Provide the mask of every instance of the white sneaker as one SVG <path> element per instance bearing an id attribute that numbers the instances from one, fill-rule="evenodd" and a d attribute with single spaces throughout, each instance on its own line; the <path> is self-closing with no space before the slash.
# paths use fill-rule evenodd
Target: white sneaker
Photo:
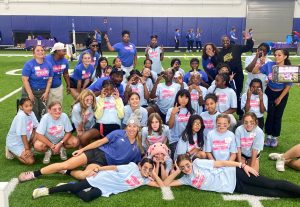
<path id="1" fill-rule="evenodd" d="M 199 52 L 199 50 L 196 50 L 196 52 Z"/>
<path id="2" fill-rule="evenodd" d="M 52 151 L 53 150 L 49 149 L 45 152 L 45 155 L 43 159 L 43 164 L 49 164 L 50 162 L 50 160 L 52 155 Z"/>
<path id="3" fill-rule="evenodd" d="M 278 153 L 270 153 L 269 155 L 269 159 L 275 161 L 279 159 L 280 159 L 282 154 Z"/>
<path id="4" fill-rule="evenodd" d="M 61 147 L 60 150 L 60 156 L 61 160 L 65 161 L 65 160 L 69 159 L 67 157 L 66 149 L 63 147 Z"/>
<path id="5" fill-rule="evenodd" d="M 45 196 L 49 195 L 49 189 L 46 187 L 41 187 L 43 188 L 38 188 L 34 190 L 32 195 L 33 199 L 34 199 Z"/>
<path id="6" fill-rule="evenodd" d="M 281 154 L 278 160 L 277 158 L 276 165 L 276 170 L 280 172 L 286 171 L 285 170 L 285 160 L 283 156 Z"/>
<path id="7" fill-rule="evenodd" d="M 13 158 L 14 160 L 14 156 L 8 149 L 6 145 L 5 150 L 5 155 L 6 159 L 12 160 Z"/>

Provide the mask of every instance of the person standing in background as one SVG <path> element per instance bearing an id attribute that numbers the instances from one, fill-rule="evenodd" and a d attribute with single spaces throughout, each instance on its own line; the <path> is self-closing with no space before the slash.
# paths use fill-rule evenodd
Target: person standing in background
<path id="1" fill-rule="evenodd" d="M 158 36 L 156 35 L 151 35 L 151 40 L 150 45 L 147 46 L 146 51 L 146 59 L 148 59 L 152 60 L 152 62 L 151 69 L 157 73 L 158 74 L 160 74 L 161 73 L 163 69 L 162 66 L 161 61 L 163 61 L 164 57 L 164 50 L 162 46 L 158 46 L 157 42 Z"/>
<path id="2" fill-rule="evenodd" d="M 194 34 L 192 27 L 190 30 L 189 28 L 187 35 L 186 34 L 187 44 L 187 51 L 185 52 L 193 52 L 193 45 L 195 38 L 195 32 Z"/>
<path id="3" fill-rule="evenodd" d="M 98 50 L 96 51 L 100 54 L 101 58 L 103 54 L 102 53 L 101 42 L 102 44 L 102 36 L 100 35 L 102 35 L 101 31 L 97 28 L 96 30 L 95 28 L 95 38 L 98 43 Z"/>
<path id="4" fill-rule="evenodd" d="M 201 28 L 197 28 L 196 35 L 195 34 L 196 48 L 196 52 L 198 52 L 202 50 L 202 32 Z"/>
<path id="5" fill-rule="evenodd" d="M 174 52 L 180 52 L 179 48 L 180 38 L 181 37 L 180 30 L 179 29 L 175 29 L 175 33 L 174 37 L 175 43 L 175 48 Z"/>
<path id="6" fill-rule="evenodd" d="M 238 39 L 236 36 L 236 28 L 234 27 L 232 27 L 230 33 L 230 44 L 236 44 L 236 42 Z"/>

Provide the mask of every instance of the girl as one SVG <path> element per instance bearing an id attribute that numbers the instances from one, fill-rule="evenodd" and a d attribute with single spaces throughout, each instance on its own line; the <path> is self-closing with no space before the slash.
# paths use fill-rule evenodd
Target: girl
<path id="1" fill-rule="evenodd" d="M 257 171 L 245 164 L 232 161 L 217 161 L 196 159 L 192 162 L 188 155 L 180 155 L 177 160 L 177 170 L 167 178 L 164 182 L 165 185 L 170 186 L 188 185 L 200 190 L 210 191 L 222 193 L 233 193 L 248 194 L 257 196 L 278 197 L 288 197 L 299 198 L 300 194 L 300 186 L 283 180 L 275 180 L 259 175 Z M 185 174 L 180 179 L 174 180 L 181 172 Z"/>
<path id="2" fill-rule="evenodd" d="M 253 69 L 254 73 L 258 73 L 259 71 L 267 76 L 268 78 L 267 88 L 266 88 L 265 92 L 268 98 L 268 109 L 266 121 L 265 126 L 265 131 L 267 135 L 267 138 L 265 142 L 265 146 L 270 147 L 277 147 L 278 143 L 278 138 L 280 135 L 281 129 L 281 125 L 283 113 L 288 100 L 289 93 L 292 83 L 276 83 L 272 81 L 272 66 L 277 65 L 279 66 L 284 65 L 291 65 L 289 58 L 289 52 L 285 49 L 276 49 L 274 52 L 275 61 L 269 62 L 265 64 L 261 63 L 259 64 Z"/>
<path id="3" fill-rule="evenodd" d="M 157 98 L 157 102 L 155 104 L 151 105 L 147 108 L 149 114 L 156 112 L 159 113 L 162 118 L 164 123 L 165 123 L 166 119 L 166 114 L 169 108 L 173 106 L 175 100 L 175 96 L 178 91 L 184 87 L 176 83 L 173 83 L 173 80 L 175 72 L 173 69 L 167 69 L 166 71 L 162 72 L 162 75 L 158 77 L 154 85 L 149 98 L 153 99 Z M 165 79 L 165 83 L 160 83 L 161 79 Z"/>
<path id="4" fill-rule="evenodd" d="M 144 62 L 144 66 L 145 68 L 149 68 L 151 72 L 151 76 L 153 77 L 154 81 L 153 81 L 154 83 L 157 79 L 158 75 L 155 71 L 152 70 L 152 63 L 153 63 L 151 59 L 145 59 Z"/>
<path id="5" fill-rule="evenodd" d="M 45 155 L 43 161 L 44 164 L 49 164 L 52 154 L 56 154 L 59 153 L 62 160 L 67 160 L 66 148 L 75 148 L 79 145 L 79 141 L 76 137 L 72 136 L 72 132 L 73 128 L 69 119 L 67 115 L 62 112 L 62 107 L 60 102 L 56 101 L 50 103 L 48 107 L 48 113 L 43 116 L 38 127 L 36 131 L 36 141 L 34 145 L 35 150 L 39 152 L 45 152 Z"/>
<path id="6" fill-rule="evenodd" d="M 170 130 L 169 145 L 171 152 L 171 159 L 172 157 L 173 159 L 177 144 L 182 133 L 186 127 L 189 117 L 195 112 L 191 105 L 191 97 L 189 91 L 185 89 L 181 89 L 183 90 L 178 91 L 176 95 L 175 100 L 174 107 L 170 108 L 167 113 L 166 120 L 166 121 L 169 126 Z"/>
<path id="7" fill-rule="evenodd" d="M 199 115 L 195 114 L 190 116 L 186 127 L 182 134 L 182 135 L 178 142 L 175 155 L 174 160 L 176 160 L 178 155 L 187 153 L 192 158 L 202 158 L 202 159 L 206 158 L 206 155 L 204 151 L 203 152 L 204 140 L 203 134 L 204 128 L 204 124 L 202 119 Z"/>
<path id="8" fill-rule="evenodd" d="M 120 69 L 121 69 L 121 67 L 122 63 L 120 58 L 118 57 L 117 57 L 113 59 L 113 68 Z"/>
<path id="9" fill-rule="evenodd" d="M 230 125 L 230 119 L 228 115 L 226 114 L 221 114 L 217 116 L 216 120 L 217 128 L 213 130 L 208 133 L 206 142 L 205 143 L 205 149 L 207 156 L 208 159 L 213 160 L 229 160 L 234 161 L 236 158 L 236 154 L 237 152 L 235 138 L 234 134 L 230 131 L 228 129 Z"/>
<path id="10" fill-rule="evenodd" d="M 106 67 L 104 71 L 104 77 L 109 77 L 111 72 L 112 72 L 112 67 L 113 66 L 110 65 L 106 66 Z"/>
<path id="11" fill-rule="evenodd" d="M 70 78 L 71 86 L 71 94 L 75 100 L 76 100 L 81 91 L 87 87 L 90 83 L 92 75 L 94 71 L 94 67 L 91 64 L 91 57 L 90 53 L 86 53 L 88 52 L 82 54 L 82 63 L 75 66 L 74 72 Z"/>
<path id="12" fill-rule="evenodd" d="M 236 86 L 234 78 L 235 74 L 236 73 L 232 73 L 230 68 L 228 64 L 225 63 L 221 63 L 217 65 L 217 73 L 220 74 L 227 74 L 229 77 L 229 82 L 228 86 L 231 88 L 235 91 L 236 91 Z M 215 79 L 211 84 L 211 85 L 215 85 Z"/>
<path id="13" fill-rule="evenodd" d="M 94 115 L 96 119 L 96 124 L 89 130 L 83 133 L 79 138 L 82 146 L 86 146 L 92 140 L 100 137 L 104 137 L 108 134 L 113 131 L 121 128 L 121 120 L 124 116 L 124 107 L 123 102 L 119 95 L 119 93 L 114 84 L 111 80 L 103 80 L 102 88 L 100 96 L 96 98 L 97 104 L 97 108 Z"/>
<path id="14" fill-rule="evenodd" d="M 35 189 L 33 192 L 33 197 L 34 199 L 56 193 L 63 192 L 69 192 L 75 195 L 84 201 L 88 202 L 102 196 L 104 197 L 108 197 L 112 194 L 116 194 L 130 190 L 135 189 L 143 185 L 146 185 L 154 187 L 163 187 L 163 183 L 160 179 L 156 173 L 155 164 L 151 159 L 145 158 L 138 165 L 132 162 L 128 164 L 124 165 L 120 165 L 102 166 L 98 166 L 94 168 L 93 174 L 89 177 L 79 182 L 60 185 L 55 187 L 50 188 L 44 187 Z M 157 181 L 153 181 L 154 178 Z"/>
<path id="15" fill-rule="evenodd" d="M 205 72 L 200 69 L 198 69 L 199 67 L 199 59 L 195 58 L 193 58 L 190 60 L 190 64 L 191 70 L 184 75 L 184 82 L 188 84 L 190 79 L 191 73 L 192 72 L 198 72 L 200 75 L 200 84 L 205 87 L 207 88 L 210 86 L 206 83 L 208 82 L 208 77 L 206 73 L 207 72 Z"/>
<path id="16" fill-rule="evenodd" d="M 129 94 L 128 99 L 129 99 L 128 104 L 130 105 L 126 105 L 124 108 L 124 117 L 122 122 L 126 127 L 126 124 L 128 120 L 133 113 L 139 116 L 142 128 L 143 127 L 147 125 L 148 113 L 146 109 L 140 106 L 140 96 L 137 92 L 133 92 Z"/>
<path id="17" fill-rule="evenodd" d="M 152 113 L 149 117 L 148 119 L 147 126 L 142 128 L 142 140 L 143 146 L 147 151 L 149 147 L 149 146 L 154 144 L 158 142 L 165 144 L 169 138 L 169 127 L 166 125 L 164 125 L 162 120 L 159 114 L 157 113 Z"/>
<path id="18" fill-rule="evenodd" d="M 216 95 L 212 93 L 210 93 L 205 96 L 205 105 L 206 111 L 201 113 L 200 115 L 203 120 L 204 125 L 205 127 L 203 132 L 204 136 L 204 142 L 206 142 L 207 134 L 211 131 L 216 128 L 216 117 L 221 113 L 216 110 L 217 106 L 217 99 L 218 99 Z"/>
<path id="19" fill-rule="evenodd" d="M 144 67 L 142 71 L 142 81 L 147 83 L 146 84 L 146 85 L 148 89 L 150 95 L 152 88 L 153 90 L 153 85 L 155 81 L 151 73 L 151 70 L 148 68 Z"/>
<path id="20" fill-rule="evenodd" d="M 33 105 L 33 111 L 38 121 L 40 121 L 41 117 L 46 109 L 46 103 L 48 99 L 49 94 L 52 83 L 53 75 L 54 75 L 52 66 L 49 62 L 45 60 L 45 53 L 44 49 L 41 45 L 37 45 L 37 46 L 33 48 L 33 54 L 34 58 L 26 62 L 22 70 L 22 81 L 23 85 L 22 92 L 22 98 L 26 98 L 28 97 L 31 101 Z"/>
<path id="21" fill-rule="evenodd" d="M 262 130 L 264 127 L 264 112 L 267 111 L 268 103 L 268 98 L 264 92 L 263 93 L 262 83 L 260 79 L 256 78 L 253 78 L 250 83 L 250 87 L 247 92 L 242 95 L 241 100 L 241 108 L 246 112 L 254 112 L 258 120 L 258 125 Z"/>
<path id="22" fill-rule="evenodd" d="M 51 174 L 63 171 L 67 174 L 81 180 L 85 179 L 95 168 L 95 167 L 111 165 L 119 165 L 126 164 L 132 162 L 138 163 L 141 159 L 141 155 L 144 151 L 141 145 L 141 141 L 138 135 L 140 124 L 136 117 L 132 116 L 128 121 L 127 126 L 124 130 L 116 130 L 112 132 L 102 139 L 96 141 L 86 146 L 81 149 L 77 150 L 72 153 L 73 157 L 66 161 L 61 163 L 55 163 L 35 171 L 23 172 L 19 175 L 19 181 L 23 182 L 35 179 L 43 175 Z M 88 165 L 84 171 L 80 170 L 72 170 L 84 165 Z"/>
<path id="23" fill-rule="evenodd" d="M 130 97 L 128 97 L 130 93 L 135 92 L 139 94 L 140 98 L 141 106 L 146 107 L 148 106 L 149 92 L 146 83 L 141 77 L 142 77 L 141 73 L 137 70 L 134 70 L 130 71 L 130 76 L 128 77 L 128 81 L 126 87 L 124 87 L 125 89 L 124 98 L 125 96 L 124 102 L 127 103 L 129 98 Z"/>
<path id="24" fill-rule="evenodd" d="M 72 104 L 71 120 L 74 125 L 74 126 L 76 130 L 78 138 L 79 137 L 86 131 L 90 129 L 94 126 L 95 122 L 94 114 L 96 109 L 96 99 L 94 93 L 87 89 L 84 89 L 79 95 L 77 99 L 73 105 Z"/>
<path id="25" fill-rule="evenodd" d="M 90 54 L 91 60 L 90 64 L 91 64 L 94 69 L 97 67 L 100 55 L 99 54 L 97 51 L 98 49 L 98 42 L 94 38 L 90 40 L 88 44 L 89 44 L 89 48 L 88 49 L 83 51 L 80 55 L 78 59 L 77 65 L 81 64 L 83 61 L 83 55 L 86 53 Z"/>
<path id="26" fill-rule="evenodd" d="M 106 77 L 105 76 L 105 70 L 108 65 L 108 61 L 106 57 L 100 57 L 99 62 L 98 60 L 98 64 L 92 76 L 92 82 L 96 82 L 98 78 Z"/>
<path id="27" fill-rule="evenodd" d="M 148 152 L 148 158 L 150 158 L 154 161 L 155 165 L 155 170 L 157 175 L 159 175 L 162 180 L 165 180 L 168 176 L 172 168 L 173 162 L 169 155 L 169 150 L 167 146 L 166 145 L 159 142 L 157 142 L 149 147 Z"/>
<path id="28" fill-rule="evenodd" d="M 247 164 L 258 172 L 259 172 L 259 161 L 260 151 L 263 150 L 264 140 L 264 134 L 263 132 L 257 125 L 258 122 L 255 114 L 251 112 L 248 112 L 244 114 L 243 119 L 243 125 L 240 126 L 236 129 L 235 134 L 235 138 L 238 152 L 237 157 L 237 161 L 240 162 L 245 163 Z"/>
<path id="29" fill-rule="evenodd" d="M 228 82 L 229 84 L 229 76 L 226 74 L 221 73 L 216 76 L 216 84 L 214 87 L 213 85 L 209 87 L 208 92 L 209 93 L 215 93 L 218 98 L 218 103 L 217 110 L 221 113 L 228 114 L 230 118 L 231 130 L 233 129 L 236 124 L 236 120 L 232 114 L 237 111 L 237 98 L 236 94 L 233 89 L 230 88 Z"/>
<path id="30" fill-rule="evenodd" d="M 33 155 L 30 149 L 30 143 L 34 142 L 35 129 L 37 128 L 38 122 L 35 115 L 32 110 L 33 106 L 32 101 L 28 98 L 22 98 L 19 102 L 19 110 L 12 123 L 9 131 L 6 138 L 6 159 L 13 159 L 15 155 L 21 162 L 27 165 L 32 165 L 35 161 Z"/>
<path id="31" fill-rule="evenodd" d="M 174 80 L 173 81 L 178 84 L 180 85 L 184 85 L 183 86 L 184 89 L 188 89 L 188 87 L 187 82 L 186 84 L 183 80 L 183 75 L 178 71 L 176 71 L 174 76 Z"/>
<path id="32" fill-rule="evenodd" d="M 202 61 L 202 65 L 204 70 L 207 74 L 209 80 L 208 83 L 209 85 L 214 81 L 217 74 L 217 70 L 216 68 L 217 64 L 218 50 L 216 46 L 212 43 L 206 43 L 203 49 Z"/>
<path id="33" fill-rule="evenodd" d="M 200 85 L 201 80 L 200 73 L 198 72 L 190 72 L 190 75 L 189 88 L 188 88 L 191 95 L 191 100 L 192 106 L 196 113 L 199 115 L 202 113 L 203 109 L 202 105 L 204 104 L 203 97 L 205 97 L 207 93 L 207 89 L 205 87 L 201 86 Z"/>

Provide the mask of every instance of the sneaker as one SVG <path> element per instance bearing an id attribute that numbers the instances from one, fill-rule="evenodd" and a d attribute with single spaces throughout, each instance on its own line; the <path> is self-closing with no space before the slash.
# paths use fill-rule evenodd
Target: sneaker
<path id="1" fill-rule="evenodd" d="M 38 188 L 34 190 L 32 195 L 33 199 L 34 199 L 45 196 L 49 195 L 49 189 L 46 187 L 41 187 L 43 188 Z"/>
<path id="2" fill-rule="evenodd" d="M 264 145 L 266 147 L 270 147 L 271 141 L 273 139 L 267 138 L 266 139 Z"/>
<path id="3" fill-rule="evenodd" d="M 56 187 L 67 184 L 68 183 L 58 183 L 56 186 Z"/>
<path id="4" fill-rule="evenodd" d="M 19 182 L 23 182 L 35 179 L 35 177 L 33 171 L 29 171 L 27 172 L 22 172 L 19 176 L 18 178 Z"/>
<path id="5" fill-rule="evenodd" d="M 275 138 L 271 139 L 270 147 L 274 148 L 278 146 L 278 139 L 273 139 Z"/>
<path id="6" fill-rule="evenodd" d="M 14 156 L 8 149 L 6 145 L 5 150 L 5 155 L 6 159 L 12 160 L 13 158 L 14 160 Z"/>
<path id="7" fill-rule="evenodd" d="M 196 50 L 196 52 L 199 52 L 199 50 Z"/>
<path id="8" fill-rule="evenodd" d="M 51 149 L 48 149 L 45 153 L 45 155 L 43 159 L 43 164 L 49 164 L 50 162 L 50 158 L 51 160 L 52 153 Z"/>
<path id="9" fill-rule="evenodd" d="M 280 172 L 286 171 L 285 170 L 285 160 L 283 156 L 281 155 L 277 161 L 276 162 L 276 170 Z"/>
<path id="10" fill-rule="evenodd" d="M 269 159 L 274 161 L 278 161 L 276 160 L 280 159 L 282 154 L 278 153 L 270 153 L 269 155 Z"/>
<path id="11" fill-rule="evenodd" d="M 67 157 L 66 149 L 63 147 L 61 147 L 60 150 L 60 156 L 61 160 L 65 161 L 65 160 L 69 159 Z"/>

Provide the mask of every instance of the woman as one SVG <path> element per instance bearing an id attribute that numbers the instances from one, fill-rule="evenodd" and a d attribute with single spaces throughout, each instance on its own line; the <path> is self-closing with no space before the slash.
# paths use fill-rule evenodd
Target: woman
<path id="1" fill-rule="evenodd" d="M 186 153 L 178 156 L 176 163 L 177 167 L 176 171 L 163 181 L 166 186 L 172 186 L 189 185 L 199 190 L 212 191 L 222 193 L 239 193 L 259 196 L 278 197 L 283 197 L 300 198 L 300 186 L 283 180 L 274 180 L 263 176 L 259 176 L 258 172 L 249 166 L 238 162 L 230 161 L 217 161 L 201 159 L 196 159 L 192 162 L 190 158 Z M 174 180 L 181 172 L 184 174 L 180 179 Z"/>
<path id="2" fill-rule="evenodd" d="M 107 35 L 107 33 L 104 37 L 107 43 L 107 47 L 109 51 L 113 52 L 114 51 L 118 52 L 118 56 L 121 60 L 122 61 L 122 65 L 121 67 L 126 73 L 126 77 L 128 77 L 131 70 L 134 69 L 137 63 L 137 53 L 136 46 L 132 43 L 130 41 L 130 32 L 126 30 L 125 29 L 122 33 L 122 42 L 117 43 L 112 46 Z"/>
<path id="3" fill-rule="evenodd" d="M 116 130 L 112 132 L 105 137 L 92 143 L 81 149 L 73 152 L 73 157 L 64 162 L 60 163 L 56 163 L 45 167 L 39 170 L 35 171 L 24 172 L 19 175 L 19 181 L 22 182 L 34 179 L 43 175 L 51 174 L 59 172 L 63 172 L 76 178 L 81 180 L 86 178 L 91 172 L 95 167 L 111 165 L 119 165 L 126 164 L 130 162 L 138 163 L 141 159 L 141 154 L 143 150 L 141 146 L 141 141 L 138 136 L 140 124 L 137 117 L 133 116 L 127 121 L 127 126 L 125 130 Z M 88 165 L 84 171 L 80 170 L 70 171 L 76 168 L 84 165 Z"/>
<path id="4" fill-rule="evenodd" d="M 46 110 L 46 103 L 48 99 L 49 93 L 51 87 L 53 76 L 53 71 L 52 66 L 49 62 L 45 61 L 45 53 L 44 49 L 41 45 L 37 45 L 37 46 L 33 48 L 33 56 L 34 58 L 26 62 L 22 70 L 22 80 L 23 84 L 22 93 L 22 99 L 27 97 L 32 101 L 33 105 L 33 110 L 39 122 L 42 115 Z"/>
<path id="5" fill-rule="evenodd" d="M 89 49 L 83 51 L 80 55 L 78 59 L 77 65 L 81 64 L 82 62 L 82 58 L 83 54 L 88 53 L 91 55 L 91 64 L 95 69 L 98 65 L 98 63 L 100 56 L 98 52 L 97 53 L 98 48 L 98 44 L 97 40 L 93 39 L 91 39 L 89 43 Z"/>
<path id="6" fill-rule="evenodd" d="M 261 62 L 255 66 L 251 72 L 256 73 L 260 72 L 266 75 L 268 79 L 268 83 L 265 92 L 268 98 L 268 108 L 266 121 L 265 126 L 265 133 L 267 134 L 267 138 L 265 142 L 266 147 L 278 147 L 278 139 L 280 135 L 281 129 L 281 125 L 283 113 L 288 100 L 289 93 L 292 83 L 276 83 L 272 81 L 272 67 L 275 65 L 279 66 L 286 65 L 291 65 L 289 58 L 289 52 L 285 49 L 276 49 L 274 52 L 275 61 L 269 62 L 267 63 Z"/>
<path id="7" fill-rule="evenodd" d="M 212 43 L 208 43 L 206 44 L 205 45 L 203 49 L 202 62 L 202 64 L 203 68 L 207 74 L 209 83 L 209 85 L 214 81 L 217 74 L 216 65 L 217 67 L 217 59 L 218 51 L 216 46 Z"/>

